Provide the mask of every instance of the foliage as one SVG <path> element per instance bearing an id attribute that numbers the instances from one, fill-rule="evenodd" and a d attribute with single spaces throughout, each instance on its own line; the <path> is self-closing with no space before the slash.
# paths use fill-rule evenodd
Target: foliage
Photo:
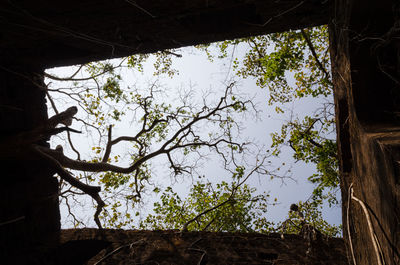
<path id="1" fill-rule="evenodd" d="M 231 183 L 223 182 L 213 185 L 209 182 L 204 183 L 199 181 L 192 186 L 188 195 L 182 200 L 180 196 L 169 187 L 162 193 L 160 202 L 154 203 L 154 214 L 149 214 L 140 224 L 140 229 L 177 229 L 181 230 L 189 220 L 196 218 L 195 222 L 191 222 L 186 228 L 190 231 L 217 231 L 234 232 L 232 231 L 269 233 L 276 232 L 288 234 L 299 234 L 302 227 L 305 223 L 310 224 L 324 235 L 332 237 L 340 235 L 341 227 L 329 224 L 323 219 L 320 208 L 313 205 L 307 202 L 299 202 L 299 211 L 305 216 L 301 219 L 298 212 L 289 211 L 288 219 L 283 222 L 276 223 L 268 221 L 265 216 L 269 205 L 274 205 L 268 202 L 270 196 L 267 193 L 255 195 L 256 189 L 245 185 L 237 187 L 235 183 Z M 232 197 L 232 190 L 236 188 L 234 195 Z M 207 210 L 215 209 L 211 211 Z"/>
<path id="2" fill-rule="evenodd" d="M 281 146 L 286 143 L 289 145 L 294 152 L 293 157 L 298 161 L 310 162 L 316 165 L 317 172 L 307 179 L 311 182 L 317 184 L 313 192 L 313 201 L 317 204 L 321 204 L 323 199 L 327 199 L 330 205 L 338 203 L 335 193 L 339 186 L 337 152 L 336 141 L 326 138 L 321 130 L 326 130 L 327 122 L 315 117 L 313 118 L 306 116 L 303 121 L 296 120 L 286 123 L 281 128 L 281 132 L 271 134 L 273 140 L 272 149 L 274 155 L 279 155 L 281 151 Z M 314 128 L 318 121 L 321 125 L 319 130 Z M 329 189 L 327 193 L 323 193 L 325 189 Z"/>
<path id="3" fill-rule="evenodd" d="M 269 94 L 268 104 L 273 105 L 278 113 L 286 113 L 281 106 L 296 99 L 303 99 L 307 97 L 318 98 L 324 97 L 332 99 L 332 85 L 330 73 L 330 64 L 327 25 L 313 28 L 234 40 L 229 40 L 216 44 L 219 52 L 217 58 L 225 58 L 229 56 L 229 47 L 247 44 L 249 48 L 242 62 L 232 54 L 232 65 L 236 75 L 244 78 L 255 77 L 257 85 L 263 88 L 268 88 Z M 278 157 L 284 146 L 289 146 L 293 151 L 293 158 L 297 161 L 315 164 L 317 172 L 308 178 L 316 187 L 313 193 L 314 204 L 321 204 L 326 198 L 330 204 L 338 204 L 336 193 L 339 183 L 336 140 L 334 136 L 335 129 L 333 107 L 333 103 L 329 102 L 316 110 L 313 115 L 300 118 L 291 116 L 289 120 L 283 125 L 280 132 L 272 133 L 272 153 Z M 202 45 L 198 48 L 205 50 L 210 58 L 214 60 L 215 56 L 210 50 L 210 45 Z M 290 82 L 291 78 L 296 82 Z"/>
<path id="4" fill-rule="evenodd" d="M 198 164 L 208 153 L 213 152 L 220 156 L 224 166 L 228 167 L 235 155 L 246 150 L 245 144 L 235 141 L 238 134 L 238 123 L 234 117 L 238 113 L 248 112 L 252 107 L 252 102 L 235 93 L 235 83 L 228 84 L 219 98 L 214 95 L 201 98 L 200 103 L 194 101 L 194 91 L 188 90 L 177 96 L 179 100 L 170 99 L 170 103 L 166 103 L 166 94 L 157 81 L 144 89 L 134 87 L 122 88 L 121 84 L 120 65 L 114 66 L 107 62 L 100 62 L 86 65 L 82 67 L 90 76 L 86 78 L 77 79 L 73 77 L 68 79 L 75 82 L 68 89 L 73 92 L 67 93 L 67 87 L 48 88 L 48 96 L 56 113 L 58 112 L 53 95 L 65 95 L 77 103 L 86 114 L 76 120 L 84 125 L 87 132 L 94 131 L 98 133 L 96 139 L 98 143 L 91 148 L 91 158 L 82 162 L 80 153 L 74 146 L 68 133 L 69 143 L 77 155 L 77 159 L 71 162 L 70 158 L 50 150 L 43 150 L 47 155 L 51 156 L 64 167 L 74 170 L 79 179 L 90 185 L 100 185 L 105 203 L 95 193 L 90 194 L 100 205 L 104 205 L 105 210 L 98 213 L 95 217 L 96 222 L 100 224 L 99 217 L 107 227 L 124 227 L 130 224 L 134 217 L 131 212 L 142 202 L 142 194 L 149 191 L 149 187 L 158 188 L 153 181 L 154 177 L 152 162 L 156 158 L 169 168 L 172 176 L 192 175 Z M 113 129 L 128 113 L 134 124 L 127 135 L 113 137 Z M 67 196 L 75 197 L 77 189 L 85 188 L 85 184 L 72 185 L 67 179 L 62 185 L 62 200 L 68 201 Z M 113 153 L 113 147 L 123 142 L 129 149 L 128 154 Z M 143 55 L 138 55 L 138 59 L 128 58 L 128 69 L 132 60 L 139 63 Z M 72 213 L 75 225 L 81 223 Z M 67 176 L 69 172 L 63 171 L 59 176 Z M 83 84 L 77 81 L 88 81 Z M 162 60 L 163 64 L 169 60 Z M 66 177 L 70 180 L 74 177 Z"/>
<path id="5" fill-rule="evenodd" d="M 228 86 L 219 102 L 203 99 L 203 104 L 189 102 L 194 98 L 191 91 L 181 96 L 179 104 L 166 104 L 162 87 L 155 82 L 144 90 L 131 85 L 124 88 L 121 71 L 124 67 L 141 73 L 152 55 L 141 54 L 124 58 L 117 66 L 110 62 L 91 63 L 81 66 L 69 79 L 46 75 L 53 80 L 72 81 L 71 87 L 48 88 L 48 96 L 54 110 L 58 113 L 53 95 L 64 95 L 81 107 L 87 115 L 77 119 L 87 131 L 97 132 L 97 144 L 92 147 L 91 158 L 85 161 L 87 167 L 98 166 L 97 173 L 76 173 L 79 179 L 89 184 L 98 184 L 104 189 L 105 209 L 99 216 L 107 227 L 132 227 L 134 218 L 140 215 L 137 208 L 142 203 L 142 194 L 146 192 L 159 193 L 161 189 L 153 183 L 152 159 L 159 156 L 165 156 L 172 175 L 193 174 L 199 160 L 205 156 L 204 147 L 220 155 L 226 168 L 232 164 L 237 166 L 234 160 L 235 154 L 243 152 L 243 145 L 234 141 L 238 123 L 233 113 L 247 112 L 253 104 L 232 91 L 233 86 Z M 295 99 L 332 97 L 332 89 L 327 41 L 327 26 L 227 41 L 216 44 L 219 52 L 215 57 L 210 50 L 210 44 L 197 47 L 206 52 L 210 60 L 228 57 L 232 47 L 245 44 L 250 48 L 242 60 L 232 55 L 232 68 L 238 78 L 254 78 L 259 86 L 269 90 L 268 102 L 279 113 L 286 113 L 283 106 Z M 167 229 L 181 228 L 185 226 L 190 230 L 276 232 L 280 224 L 273 224 L 265 218 L 268 194 L 255 195 L 255 190 L 246 185 L 239 185 L 238 171 L 232 174 L 233 183 L 221 182 L 214 187 L 211 183 L 196 182 L 184 201 L 169 187 L 161 194 L 161 201 L 155 204 L 154 212 L 140 223 L 140 228 Z M 322 219 L 319 208 L 326 198 L 330 204 L 338 203 L 335 192 L 338 186 L 338 170 L 335 139 L 331 136 L 334 129 L 333 104 L 328 103 L 311 115 L 303 117 L 292 117 L 282 126 L 281 131 L 271 135 L 273 141 L 270 152 L 277 157 L 285 146 L 292 148 L 294 160 L 316 164 L 317 173 L 307 178 L 316 185 L 311 202 L 300 203 L 300 207 L 306 214 L 306 220 L 328 235 L 337 235 L 338 227 L 330 226 Z M 163 51 L 154 55 L 154 76 L 166 75 L 171 77 L 178 72 L 172 68 L 172 59 L 181 57 L 174 51 Z M 137 130 L 130 135 L 112 139 L 111 131 L 113 127 L 127 117 L 133 117 L 131 122 L 137 124 Z M 129 155 L 111 154 L 111 147 L 120 142 L 129 142 Z M 69 196 L 76 196 L 75 188 L 63 182 L 62 199 L 68 202 Z M 294 213 L 290 213 L 290 225 L 285 228 L 285 232 L 297 233 L 299 225 Z M 77 157 L 77 161 L 81 161 L 81 154 L 74 146 L 68 131 L 68 140 Z M 76 78 L 77 72 L 89 74 L 84 78 Z M 119 163 L 129 160 L 129 166 L 114 166 Z M 71 213 L 76 225 L 82 222 Z M 294 77 L 295 83 L 291 82 L 289 77 Z M 273 176 L 269 171 L 262 173 Z M 204 128 L 209 128 L 208 133 L 204 132 Z"/>
<path id="6" fill-rule="evenodd" d="M 154 214 L 150 214 L 140 223 L 140 228 L 153 229 L 182 229 L 186 223 L 208 209 L 221 205 L 213 211 L 208 214 L 203 215 L 194 222 L 190 223 L 187 228 L 190 231 L 224 231 L 228 232 L 239 231 L 245 232 L 252 231 L 253 222 L 264 213 L 266 213 L 267 205 L 267 200 L 270 195 L 265 194 L 254 196 L 255 188 L 251 188 L 247 185 L 237 188 L 232 196 L 232 190 L 234 187 L 234 183 L 221 182 L 214 186 L 209 182 L 204 183 L 197 181 L 191 188 L 189 193 L 183 202 L 180 196 L 169 187 L 161 194 L 161 201 L 154 204 Z"/>
<path id="7" fill-rule="evenodd" d="M 312 225 L 312 226 L 323 234 L 330 237 L 339 236 L 341 232 L 341 226 L 331 225 L 325 221 L 322 216 L 321 209 L 320 205 L 316 207 L 313 203 L 300 201 L 297 205 L 298 207 L 298 211 L 289 211 L 288 219 L 283 222 L 277 223 L 277 231 L 288 234 L 299 234 L 304 223 Z"/>

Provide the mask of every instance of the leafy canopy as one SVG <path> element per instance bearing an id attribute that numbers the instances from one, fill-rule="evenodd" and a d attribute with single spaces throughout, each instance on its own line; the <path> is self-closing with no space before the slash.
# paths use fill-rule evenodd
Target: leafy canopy
<path id="1" fill-rule="evenodd" d="M 215 56 L 213 53 L 214 49 L 210 49 L 211 44 L 197 46 L 206 52 L 210 60 L 232 57 L 232 67 L 236 75 L 243 78 L 254 78 L 259 87 L 268 89 L 269 95 L 267 100 L 269 105 L 274 105 L 277 113 L 286 114 L 282 106 L 296 99 L 314 98 L 318 99 L 326 98 L 327 102 L 316 108 L 313 114 L 302 117 L 296 117 L 291 111 L 289 120 L 282 126 L 280 131 L 272 133 L 272 140 L 271 151 L 275 156 L 279 156 L 286 145 L 293 150 L 293 158 L 297 161 L 315 164 L 317 173 L 313 174 L 307 179 L 316 185 L 312 198 L 314 204 L 318 205 L 327 199 L 330 205 L 338 203 L 337 194 L 339 184 L 334 109 L 332 97 L 333 91 L 330 70 L 330 63 L 327 25 L 307 29 L 247 38 L 230 40 L 215 44 L 219 53 Z M 234 51 L 231 47 L 235 47 L 241 45 L 247 45 L 248 49 L 242 61 L 234 57 L 234 53 L 229 54 L 229 50 Z"/>
<path id="2" fill-rule="evenodd" d="M 192 97 L 191 91 L 181 96 L 179 105 L 163 102 L 163 89 L 155 82 L 144 90 L 134 87 L 123 88 L 122 66 L 142 73 L 151 55 L 141 54 L 125 58 L 117 65 L 107 62 L 92 63 L 79 67 L 78 71 L 65 80 L 72 81 L 70 87 L 48 88 L 48 95 L 53 108 L 57 112 L 54 95 L 64 95 L 81 107 L 87 116 L 77 119 L 87 131 L 97 132 L 98 145 L 93 145 L 90 163 L 120 163 L 129 159 L 131 172 L 105 170 L 97 174 L 77 173 L 78 178 L 86 182 L 100 184 L 104 190 L 103 195 L 106 201 L 105 209 L 100 216 L 107 227 L 130 227 L 140 212 L 132 210 L 142 202 L 142 193 L 147 192 L 159 193 L 161 189 L 152 183 L 152 164 L 150 158 L 165 153 L 171 171 L 175 176 L 183 173 L 192 174 L 196 164 L 185 165 L 188 156 L 195 160 L 203 156 L 202 147 L 208 147 L 223 157 L 225 167 L 234 161 L 233 154 L 243 152 L 243 145 L 234 141 L 234 130 L 238 123 L 233 113 L 247 112 L 252 105 L 228 86 L 220 102 L 208 102 L 200 107 L 189 102 Z M 211 49 L 211 45 L 198 46 L 212 61 L 231 57 L 232 69 L 238 78 L 254 78 L 258 86 L 269 91 L 268 104 L 274 105 L 277 113 L 285 114 L 284 105 L 296 99 L 324 97 L 330 99 L 332 95 L 327 26 L 320 26 L 315 28 L 226 41 L 214 44 L 218 49 Z M 284 227 L 285 232 L 298 232 L 301 226 L 294 213 L 289 213 L 290 225 L 274 224 L 265 218 L 269 194 L 257 194 L 255 189 L 243 183 L 238 186 L 239 177 L 233 173 L 231 182 L 221 182 L 215 185 L 208 182 L 196 182 L 191 188 L 188 196 L 184 201 L 170 186 L 161 193 L 161 201 L 155 203 L 154 212 L 140 222 L 140 228 L 165 229 L 185 227 L 189 230 L 272 232 Z M 315 164 L 317 172 L 307 179 L 316 184 L 311 202 L 298 203 L 300 208 L 306 214 L 306 220 L 328 235 L 337 235 L 338 228 L 327 224 L 321 217 L 320 207 L 325 199 L 331 204 L 338 203 L 336 192 L 339 184 L 336 143 L 333 133 L 335 129 L 332 103 L 328 102 L 319 108 L 311 115 L 303 117 L 292 117 L 282 126 L 281 131 L 272 134 L 272 144 L 269 153 L 278 157 L 285 146 L 291 147 L 294 160 Z M 175 51 L 165 51 L 156 53 L 154 63 L 154 76 L 167 75 L 171 77 L 178 73 L 172 66 L 173 58 L 181 56 Z M 111 139 L 111 128 L 128 117 L 135 117 L 131 121 L 139 124 L 139 129 L 132 137 Z M 127 155 L 114 153 L 110 155 L 109 142 L 128 141 L 130 150 Z M 70 196 L 77 195 L 73 187 L 63 182 L 62 198 L 68 205 Z M 248 51 L 242 60 L 228 53 L 240 45 L 247 45 Z M 68 135 L 68 140 L 79 162 L 82 158 Z M 88 74 L 88 78 L 76 78 L 76 73 L 83 72 Z M 210 127 L 207 138 L 199 130 Z M 70 212 L 76 226 L 82 222 Z M 58 78 L 47 74 L 48 79 L 63 81 Z M 175 154 L 180 151 L 180 160 Z M 154 186 L 149 191 L 148 186 Z"/>

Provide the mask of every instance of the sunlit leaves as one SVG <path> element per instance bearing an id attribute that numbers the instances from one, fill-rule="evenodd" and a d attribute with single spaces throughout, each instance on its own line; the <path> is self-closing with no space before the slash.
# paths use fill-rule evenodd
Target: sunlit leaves
<path id="1" fill-rule="evenodd" d="M 278 231 L 284 233 L 290 233 L 299 234 L 303 226 L 303 222 L 311 225 L 320 232 L 324 235 L 331 237 L 335 236 L 339 236 L 341 231 L 341 226 L 331 225 L 325 221 L 322 215 L 321 208 L 320 204 L 316 205 L 313 203 L 300 201 L 297 205 L 298 205 L 298 212 L 292 211 L 289 212 L 289 219 L 283 222 L 277 223 Z M 298 213 L 302 213 L 302 216 Z"/>
<path id="2" fill-rule="evenodd" d="M 327 25 L 308 29 L 276 33 L 268 35 L 232 40 L 227 40 L 216 44 L 218 52 L 216 56 L 211 53 L 208 45 L 199 46 L 199 48 L 206 51 L 209 58 L 228 58 L 231 50 L 233 56 L 236 45 L 247 44 L 248 49 L 242 61 L 237 58 L 233 58 L 233 69 L 237 76 L 244 78 L 255 78 L 256 84 L 262 88 L 267 88 L 269 92 L 268 103 L 274 106 L 277 114 L 284 114 L 285 110 L 281 106 L 296 99 L 308 97 L 320 98 L 332 95 L 332 85 L 330 73 L 330 64 Z M 317 184 L 313 194 L 315 202 L 325 198 L 331 203 L 336 201 L 334 190 L 338 188 L 338 171 L 336 141 L 325 136 L 334 130 L 334 116 L 325 109 L 315 114 L 315 117 L 306 117 L 302 120 L 294 118 L 282 125 L 280 132 L 272 133 L 272 155 L 280 156 L 283 146 L 290 146 L 293 151 L 293 158 L 297 161 L 316 164 L 317 173 L 309 177 L 310 182 Z M 320 122 L 314 127 L 315 120 Z"/>
<path id="3" fill-rule="evenodd" d="M 172 51 L 167 50 L 163 51 L 156 52 L 153 56 L 155 56 L 155 61 L 153 65 L 155 70 L 153 73 L 154 76 L 159 76 L 165 74 L 171 77 L 178 73 L 178 71 L 172 68 L 172 62 L 173 62 L 172 58 L 181 57 Z M 143 72 L 145 64 L 151 55 L 152 54 L 139 54 L 128 57 L 127 64 L 130 68 L 138 70 L 139 72 Z"/>
<path id="4" fill-rule="evenodd" d="M 123 93 L 121 89 L 120 90 L 119 80 L 121 77 L 119 76 L 117 76 L 113 78 L 112 77 L 108 77 L 104 85 L 103 86 L 103 91 L 105 92 L 106 96 L 113 100 L 117 100 L 115 101 L 118 102 Z"/>
<path id="5" fill-rule="evenodd" d="M 166 188 L 161 196 L 161 200 L 154 204 L 154 213 L 147 216 L 140 224 L 140 228 L 145 229 L 181 229 L 188 221 L 217 206 L 222 205 L 196 219 L 196 221 L 189 224 L 188 231 L 226 231 L 231 232 L 235 231 L 268 233 L 277 232 L 288 234 L 299 234 L 304 224 L 309 224 L 326 236 L 338 236 L 342 228 L 337 226 L 328 224 L 322 217 L 320 206 L 307 202 L 299 202 L 299 211 L 296 212 L 290 211 L 287 220 L 276 224 L 268 220 L 265 216 L 269 204 L 269 194 L 262 194 L 256 195 L 256 189 L 245 185 L 237 189 L 232 197 L 232 189 L 236 185 L 233 183 L 228 183 L 224 181 L 214 185 L 208 182 L 196 182 L 184 200 L 170 187 Z M 242 175 L 242 167 L 235 170 Z M 299 212 L 300 212 L 305 216 L 300 218 Z"/>
<path id="6" fill-rule="evenodd" d="M 325 96 L 332 94 L 330 77 L 326 75 L 319 67 L 300 31 L 297 30 L 280 33 L 275 33 L 268 35 L 232 40 L 228 40 L 216 44 L 219 51 L 217 58 L 224 58 L 228 57 L 228 49 L 245 42 L 249 48 L 242 61 L 240 63 L 237 57 L 233 59 L 233 68 L 238 76 L 244 78 L 252 77 L 256 79 L 256 84 L 263 88 L 267 87 L 270 93 L 269 104 L 279 104 L 286 103 L 296 98 Z M 314 27 L 306 31 L 313 43 L 319 60 L 329 72 L 330 67 L 330 60 L 327 48 L 328 39 L 327 26 Z M 209 58 L 215 58 L 206 45 L 198 46 L 198 48 L 206 51 Z M 295 84 L 289 83 L 287 78 L 291 76 L 295 78 Z"/>
<path id="7" fill-rule="evenodd" d="M 154 204 L 154 214 L 149 214 L 139 227 L 149 229 L 181 229 L 186 222 L 201 213 L 225 202 L 222 206 L 202 216 L 196 222 L 192 222 L 188 227 L 188 231 L 199 231 L 203 230 L 214 231 L 242 231 L 246 232 L 253 231 L 253 222 L 267 211 L 268 194 L 254 195 L 255 189 L 245 185 L 238 187 L 233 197 L 232 194 L 233 185 L 226 182 L 217 183 L 215 186 L 210 183 L 197 182 L 191 189 L 185 200 L 182 200 L 178 194 L 169 187 L 165 190 L 161 196 L 161 201 Z M 241 173 L 241 168 L 237 170 Z"/>
<path id="8" fill-rule="evenodd" d="M 109 190 L 111 188 L 115 189 L 122 185 L 126 184 L 130 179 L 130 174 L 124 174 L 111 172 L 107 172 L 103 174 L 102 174 L 98 177 L 100 182 L 103 183 L 106 189 L 107 190 Z"/>
<path id="9" fill-rule="evenodd" d="M 339 184 L 339 179 L 336 142 L 333 140 L 325 138 L 320 135 L 320 130 L 327 126 L 326 122 L 313 118 L 307 116 L 303 121 L 295 120 L 287 123 L 282 126 L 280 133 L 275 133 L 271 134 L 273 142 L 271 147 L 274 155 L 279 155 L 281 151 L 281 146 L 285 144 L 289 145 L 293 151 L 293 157 L 298 161 L 303 161 L 307 163 L 314 163 L 316 166 L 317 172 L 308 178 L 311 182 L 316 184 L 313 194 L 315 200 L 328 199 L 329 203 L 337 203 L 336 194 Z M 327 193 L 323 193 L 326 188 Z"/>
<path id="10" fill-rule="evenodd" d="M 135 54 L 137 55 L 130 56 L 128 57 L 127 62 L 128 67 L 130 67 L 139 71 L 139 72 L 143 72 L 144 66 L 144 64 L 148 58 L 149 58 L 150 54 Z"/>
<path id="11" fill-rule="evenodd" d="M 130 213 L 124 213 L 119 210 L 122 206 L 122 205 L 120 201 L 116 201 L 110 205 L 106 205 L 107 209 L 107 210 L 103 211 L 101 216 L 99 217 L 104 221 L 106 221 L 105 226 L 106 227 L 121 228 L 125 227 L 129 225 L 133 222 L 133 219 Z"/>
<path id="12" fill-rule="evenodd" d="M 232 176 L 233 179 L 238 179 L 242 178 L 245 172 L 245 167 L 241 166 L 237 166 L 239 167 L 236 167 L 235 171 Z"/>

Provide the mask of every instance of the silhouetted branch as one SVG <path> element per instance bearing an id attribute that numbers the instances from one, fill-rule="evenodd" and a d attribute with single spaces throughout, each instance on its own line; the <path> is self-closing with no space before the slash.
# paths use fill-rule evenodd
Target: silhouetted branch
<path id="1" fill-rule="evenodd" d="M 81 190 L 85 193 L 92 197 L 97 203 L 97 208 L 94 217 L 96 223 L 99 228 L 102 228 L 101 224 L 99 220 L 99 215 L 102 209 L 105 205 L 104 201 L 100 198 L 99 193 L 101 190 L 101 188 L 97 186 L 91 186 L 81 182 L 77 179 L 73 177 L 70 173 L 66 171 L 58 161 L 44 151 L 47 148 L 37 145 L 33 145 L 32 147 L 34 151 L 48 162 L 53 169 L 62 179 L 66 181 L 73 186 Z"/>
<path id="2" fill-rule="evenodd" d="M 305 40 L 315 60 L 317 64 L 319 69 L 323 72 L 326 78 L 330 85 L 333 85 L 331 81 L 330 80 L 330 76 L 328 72 L 322 64 L 320 60 L 319 59 L 314 46 L 309 36 L 305 30 L 303 29 L 301 29 L 301 33 Z"/>

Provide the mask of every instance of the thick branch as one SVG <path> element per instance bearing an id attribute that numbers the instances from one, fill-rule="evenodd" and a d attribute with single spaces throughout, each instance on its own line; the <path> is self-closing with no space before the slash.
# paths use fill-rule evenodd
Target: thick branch
<path id="1" fill-rule="evenodd" d="M 129 167 L 120 167 L 106 163 L 111 150 L 111 146 L 121 141 L 138 141 L 139 137 L 145 133 L 151 131 L 155 126 L 161 122 L 166 122 L 169 120 L 162 119 L 158 119 L 152 122 L 150 126 L 147 129 L 144 125 L 142 129 L 135 137 L 123 136 L 111 141 L 111 127 L 109 130 L 107 148 L 101 163 L 92 163 L 73 160 L 56 151 L 49 149 L 43 149 L 43 151 L 57 160 L 62 166 L 76 170 L 98 172 L 110 171 L 125 174 L 130 173 L 138 169 L 146 161 L 156 156 L 163 154 L 167 154 L 173 151 L 173 150 L 192 146 L 204 146 L 215 147 L 220 143 L 224 142 L 230 144 L 237 144 L 221 139 L 213 143 L 201 141 L 202 142 L 195 142 L 183 144 L 178 143 L 168 147 L 172 143 L 176 140 L 180 139 L 181 134 L 186 135 L 185 132 L 189 132 L 194 124 L 202 120 L 207 119 L 214 115 L 219 111 L 232 107 L 238 104 L 237 102 L 222 106 L 227 96 L 226 95 L 227 91 L 234 85 L 232 83 L 227 89 L 225 95 L 220 100 L 215 108 L 201 116 L 200 114 L 204 112 L 204 109 L 197 114 L 189 123 L 183 126 L 157 150 L 147 155 L 143 154 L 144 155 L 139 154 L 139 159 Z"/>
<path id="2" fill-rule="evenodd" d="M 129 167 L 123 167 L 117 166 L 103 162 L 96 163 L 81 161 L 74 160 L 69 158 L 62 153 L 45 147 L 41 147 L 41 151 L 54 158 L 64 167 L 76 170 L 84 171 L 89 172 L 102 172 L 109 171 L 119 173 L 127 174 L 132 172 L 138 169 L 140 165 L 154 157 L 163 154 L 167 154 L 176 149 L 180 149 L 185 147 L 196 146 L 205 146 L 214 147 L 222 142 L 228 142 L 222 139 L 214 143 L 208 143 L 204 142 L 200 143 L 194 143 L 182 145 L 174 146 L 170 148 L 165 150 L 161 148 L 160 149 L 138 159 L 134 164 Z M 230 144 L 235 144 L 234 142 Z"/>
<path id="3" fill-rule="evenodd" d="M 316 147 L 321 148 L 322 148 L 322 145 L 313 140 L 309 135 L 310 130 L 311 130 L 317 121 L 320 121 L 320 119 L 314 119 L 314 121 L 308 126 L 306 130 L 300 133 L 301 138 L 305 139 L 306 140 Z M 291 148 L 295 151 L 297 151 L 295 147 L 293 145 L 291 140 L 289 140 L 289 144 Z"/>
<path id="4" fill-rule="evenodd" d="M 112 141 L 111 142 L 112 136 L 112 127 L 110 124 L 108 132 L 108 140 L 106 148 L 103 159 L 102 160 L 103 163 L 107 162 L 110 154 L 111 153 Z"/>
<path id="5" fill-rule="evenodd" d="M 63 154 L 55 150 L 43 147 L 41 150 L 48 155 L 55 159 L 64 167 L 76 170 L 84 171 L 89 172 L 102 172 L 109 171 L 119 173 L 127 174 L 132 172 L 139 168 L 139 166 L 148 160 L 156 156 L 167 152 L 163 150 L 161 152 L 160 150 L 152 153 L 140 159 L 130 167 L 121 167 L 110 164 L 103 162 L 96 163 L 81 161 L 74 160 L 67 157 Z"/>
<path id="6" fill-rule="evenodd" d="M 66 181 L 73 186 L 79 189 L 93 198 L 97 203 L 97 208 L 94 217 L 96 223 L 100 229 L 102 228 L 101 224 L 99 220 L 99 215 L 105 205 L 104 201 L 103 201 L 99 195 L 101 188 L 97 186 L 91 186 L 81 182 L 77 179 L 73 177 L 70 173 L 66 171 L 58 161 L 51 156 L 46 153 L 45 151 L 47 148 L 37 145 L 33 145 L 32 147 L 35 152 L 47 161 L 50 165 L 62 179 Z"/>
<path id="7" fill-rule="evenodd" d="M 147 104 L 145 102 L 144 107 L 146 112 L 143 118 L 144 119 L 142 129 L 134 136 L 122 136 L 112 140 L 112 126 L 109 126 L 108 135 L 108 140 L 104 156 L 102 160 L 103 163 L 106 163 L 108 159 L 111 152 L 112 146 L 120 142 L 121 141 L 127 141 L 136 142 L 140 144 L 141 146 L 141 144 L 138 140 L 142 135 L 146 133 L 151 131 L 156 125 L 162 122 L 168 122 L 168 120 L 162 119 L 158 119 L 154 120 L 150 126 L 146 129 L 147 116 L 148 116 L 147 108 Z"/>

